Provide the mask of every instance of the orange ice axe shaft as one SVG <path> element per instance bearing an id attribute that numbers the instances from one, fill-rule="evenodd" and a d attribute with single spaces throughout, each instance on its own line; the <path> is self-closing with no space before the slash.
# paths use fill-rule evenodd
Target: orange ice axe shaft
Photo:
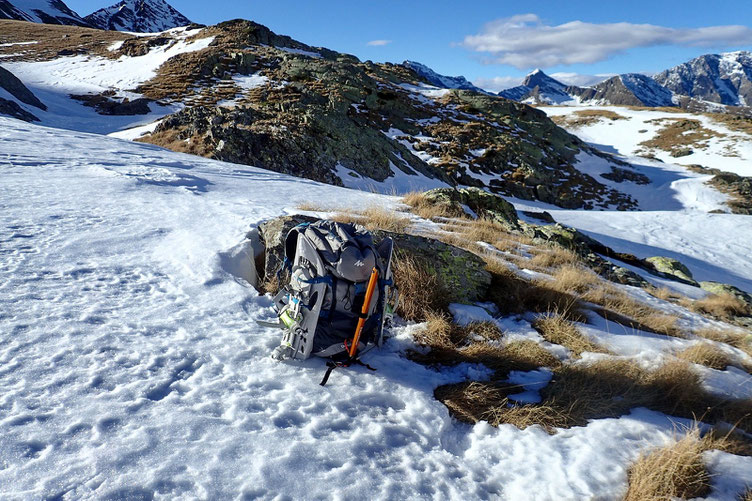
<path id="1" fill-rule="evenodd" d="M 359 318 L 353 341 L 350 347 L 349 354 L 350 358 L 354 358 L 365 321 L 368 314 L 373 296 L 378 280 L 378 271 L 375 266 L 372 270 L 368 284 L 360 318 Z"/>

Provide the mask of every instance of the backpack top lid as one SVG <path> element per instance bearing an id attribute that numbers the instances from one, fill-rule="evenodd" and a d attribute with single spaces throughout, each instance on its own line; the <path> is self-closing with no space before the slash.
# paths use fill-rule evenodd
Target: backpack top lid
<path id="1" fill-rule="evenodd" d="M 294 228 L 287 237 L 286 246 L 286 253 L 289 260 L 294 263 L 298 237 L 305 237 L 314 247 L 327 268 L 333 276 L 353 282 L 360 282 L 368 280 L 372 270 L 377 264 L 376 253 L 374 248 L 372 236 L 363 226 L 323 220 L 301 227 Z"/>

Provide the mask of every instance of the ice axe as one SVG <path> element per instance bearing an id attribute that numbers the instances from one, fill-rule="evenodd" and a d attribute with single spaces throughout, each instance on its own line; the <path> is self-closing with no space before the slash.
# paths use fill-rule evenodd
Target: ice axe
<path id="1" fill-rule="evenodd" d="M 356 358 L 357 349 L 360 337 L 369 312 L 375 289 L 378 282 L 378 270 L 375 266 L 372 270 L 368 284 L 360 316 L 353 339 L 348 351 L 349 358 L 346 362 L 340 363 L 331 362 L 327 363 L 328 368 L 326 373 L 320 384 L 322 387 L 326 384 L 332 371 L 338 367 L 346 367 L 353 363 L 360 363 Z M 369 369 L 374 370 L 365 364 Z"/>

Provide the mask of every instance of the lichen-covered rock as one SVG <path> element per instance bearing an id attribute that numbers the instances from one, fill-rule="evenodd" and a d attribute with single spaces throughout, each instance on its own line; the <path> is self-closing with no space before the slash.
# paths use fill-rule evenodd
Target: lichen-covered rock
<path id="1" fill-rule="evenodd" d="M 626 285 L 637 287 L 647 287 L 651 284 L 638 274 L 626 268 L 618 266 L 613 266 L 610 271 L 611 275 L 609 278 L 613 281 Z"/>
<path id="2" fill-rule="evenodd" d="M 690 284 L 697 285 L 697 283 L 694 279 L 690 270 L 686 266 L 676 259 L 660 256 L 645 258 L 646 263 L 650 263 L 657 272 Z"/>
<path id="3" fill-rule="evenodd" d="M 752 295 L 732 285 L 711 281 L 702 281 L 698 283 L 702 289 L 716 295 L 730 295 L 740 300 L 752 308 Z"/>
<path id="4" fill-rule="evenodd" d="M 485 268 L 484 260 L 474 254 L 459 248 L 434 239 L 419 236 L 396 233 L 377 230 L 373 232 L 376 243 L 387 236 L 394 240 L 397 259 L 402 255 L 407 255 L 420 261 L 431 273 L 435 274 L 441 284 L 445 287 L 448 294 L 448 302 L 472 303 L 481 300 L 486 294 L 491 282 L 491 275 Z"/>
<path id="5" fill-rule="evenodd" d="M 595 248 L 606 247 L 576 229 L 558 223 L 553 225 L 532 225 L 528 224 L 524 225 L 525 234 L 536 240 L 556 244 L 580 254 L 584 253 L 593 252 Z"/>
<path id="6" fill-rule="evenodd" d="M 445 205 L 453 208 L 462 214 L 462 205 L 466 206 L 479 216 L 491 219 L 503 225 L 511 230 L 520 230 L 517 212 L 513 205 L 500 196 L 475 187 L 457 189 L 445 188 L 434 189 L 425 193 L 425 199 L 437 205 Z"/>

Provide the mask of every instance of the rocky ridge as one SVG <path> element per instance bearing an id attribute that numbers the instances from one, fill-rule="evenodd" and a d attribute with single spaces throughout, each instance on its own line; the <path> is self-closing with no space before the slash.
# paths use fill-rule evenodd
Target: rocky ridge
<path id="1" fill-rule="evenodd" d="M 122 0 L 116 4 L 106 8 L 100 9 L 86 16 L 84 20 L 92 26 L 99 29 L 146 33 L 154 33 L 191 24 L 189 19 L 163 0 Z"/>
<path id="2" fill-rule="evenodd" d="M 448 76 L 439 74 L 427 66 L 415 61 L 405 61 L 401 64 L 424 79 L 423 80 L 429 84 L 440 88 L 451 89 L 456 89 L 471 90 L 482 93 L 486 92 L 469 82 L 464 76 Z"/>

